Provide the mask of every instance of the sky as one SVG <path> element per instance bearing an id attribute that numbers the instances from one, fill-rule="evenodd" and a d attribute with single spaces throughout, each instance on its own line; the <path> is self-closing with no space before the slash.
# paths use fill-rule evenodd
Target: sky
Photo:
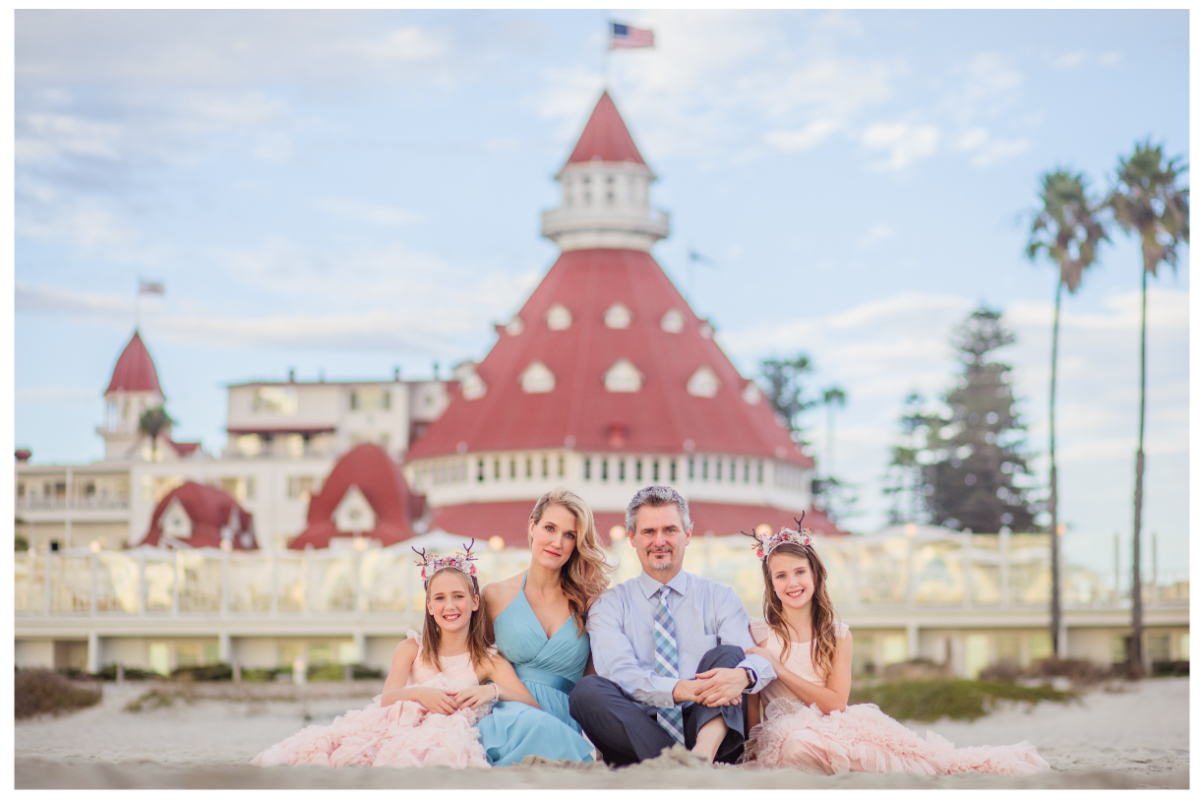
<path id="1" fill-rule="evenodd" d="M 811 387 L 840 386 L 848 395 L 829 444 L 823 410 L 808 415 L 812 454 L 858 491 L 860 514 L 844 521 L 856 533 L 880 529 L 890 502 L 880 492 L 904 397 L 913 389 L 935 399 L 954 381 L 949 331 L 981 302 L 999 309 L 1018 341 L 997 354 L 1010 364 L 1037 476 L 1046 483 L 1047 411 L 1055 268 L 1022 256 L 1041 174 L 1060 166 L 1084 173 L 1097 196 L 1109 188 L 1119 159 L 1148 138 L 1189 162 L 1188 11 L 376 11 L 356 12 L 16 11 L 15 37 L 15 444 L 33 449 L 35 463 L 101 459 L 102 390 L 137 321 L 156 363 L 179 439 L 199 439 L 214 454 L 224 448 L 225 385 L 253 379 L 386 379 L 396 366 L 413 379 L 486 354 L 494 340 L 493 324 L 511 318 L 558 254 L 540 234 L 540 212 L 558 205 L 557 173 L 606 84 L 656 176 L 651 203 L 671 213 L 672 234 L 652 251 L 745 376 L 755 375 L 762 359 L 807 354 L 816 366 Z M 1078 292 L 1063 301 L 1059 381 L 1060 514 L 1067 558 L 1111 576 L 1115 535 L 1128 565 L 1137 423 L 1141 260 L 1138 244 L 1116 230 Z M 1187 577 L 1189 456 L 1189 251 L 1174 270 L 1162 267 L 1149 292 L 1145 531 L 1156 535 L 1161 580 Z M 654 30 L 656 48 L 605 53 L 608 19 Z M 139 278 L 164 282 L 166 295 L 134 301 Z"/>

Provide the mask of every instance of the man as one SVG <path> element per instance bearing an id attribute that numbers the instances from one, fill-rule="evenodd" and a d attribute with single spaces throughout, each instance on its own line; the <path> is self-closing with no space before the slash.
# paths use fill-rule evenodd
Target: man
<path id="1" fill-rule="evenodd" d="M 591 608 L 587 622 L 595 674 L 583 677 L 570 694 L 570 712 L 610 766 L 623 766 L 656 756 L 678 742 L 710 762 L 734 763 L 742 753 L 744 738 L 744 692 L 756 693 L 776 677 L 768 661 L 757 655 L 745 656 L 744 650 L 754 646 L 748 630 L 749 619 L 738 597 L 729 587 L 682 571 L 684 552 L 693 532 L 686 500 L 671 487 L 649 486 L 637 492 L 626 510 L 626 529 L 644 572 L 604 593 Z"/>

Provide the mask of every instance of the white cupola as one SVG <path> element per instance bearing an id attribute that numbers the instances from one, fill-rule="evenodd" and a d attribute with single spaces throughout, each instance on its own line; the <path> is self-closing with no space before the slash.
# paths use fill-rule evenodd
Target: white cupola
<path id="1" fill-rule="evenodd" d="M 649 251 L 656 242 L 669 234 L 669 215 L 664 211 L 649 207 L 649 187 L 656 177 L 644 161 L 611 98 L 605 90 L 600 98 L 573 152 L 555 179 L 561 185 L 562 201 L 558 208 L 543 212 L 542 235 L 553 241 L 564 251 L 591 249 L 627 249 Z"/>

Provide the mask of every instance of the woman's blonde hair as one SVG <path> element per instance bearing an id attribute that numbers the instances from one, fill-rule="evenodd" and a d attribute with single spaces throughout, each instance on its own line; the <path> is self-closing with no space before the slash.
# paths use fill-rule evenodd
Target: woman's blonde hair
<path id="1" fill-rule="evenodd" d="M 561 570 L 561 588 L 574 618 L 579 635 L 584 632 L 588 609 L 592 601 L 608 588 L 608 575 L 612 570 L 600 548 L 593 515 L 587 503 L 576 494 L 562 487 L 558 487 L 540 497 L 528 518 L 535 526 L 539 523 L 547 508 L 553 505 L 560 506 L 571 512 L 576 520 L 576 537 L 574 550 Z"/>
<path id="2" fill-rule="evenodd" d="M 425 663 L 440 672 L 442 668 L 438 654 L 440 644 L 441 630 L 428 610 L 429 588 L 437 576 L 446 572 L 456 572 L 465 579 L 472 598 L 479 598 L 479 608 L 471 612 L 467 641 L 473 667 L 478 667 L 490 658 L 485 628 L 486 614 L 483 598 L 475 577 L 467 574 L 453 567 L 446 566 L 429 577 L 426 583 L 426 611 L 424 617 L 421 657 Z"/>
<path id="3" fill-rule="evenodd" d="M 836 645 L 835 630 L 835 613 L 826 586 L 826 569 L 812 546 L 785 542 L 776 546 L 762 562 L 762 568 L 765 585 L 763 605 L 764 620 L 782 641 L 781 660 L 786 660 L 792 639 L 785 620 L 783 605 L 774 588 L 769 563 L 777 554 L 786 554 L 808 561 L 813 576 L 813 596 L 810 602 L 812 618 L 812 638 L 810 642 L 810 656 L 814 671 L 826 679 L 831 668 Z"/>

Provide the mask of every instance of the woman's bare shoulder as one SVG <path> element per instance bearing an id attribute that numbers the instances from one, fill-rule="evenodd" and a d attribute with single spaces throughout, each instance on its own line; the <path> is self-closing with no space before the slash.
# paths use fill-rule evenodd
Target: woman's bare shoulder
<path id="1" fill-rule="evenodd" d="M 519 573 L 512 577 L 487 584 L 482 588 L 481 593 L 486 604 L 489 617 L 494 620 L 515 598 L 521 586 L 524 573 Z"/>

